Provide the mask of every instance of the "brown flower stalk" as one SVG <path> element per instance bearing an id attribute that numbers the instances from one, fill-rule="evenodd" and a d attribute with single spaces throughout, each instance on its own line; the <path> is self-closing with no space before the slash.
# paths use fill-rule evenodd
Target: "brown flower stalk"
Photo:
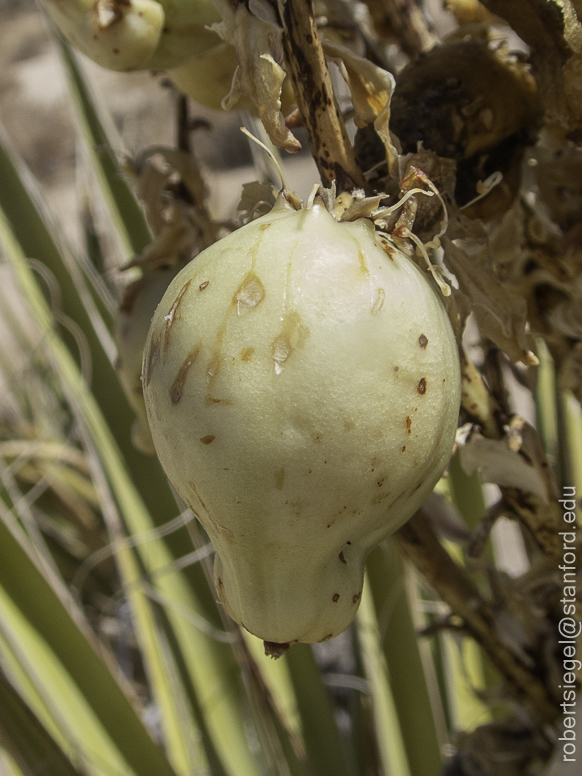
<path id="1" fill-rule="evenodd" d="M 344 121 L 335 98 L 313 12 L 312 0 L 278 0 L 278 10 L 283 31 L 283 43 L 287 65 L 287 71 L 291 78 L 299 110 L 303 118 L 312 154 L 320 173 L 323 185 L 328 188 L 335 179 L 338 193 L 366 186 L 361 170 L 356 163 L 354 152 L 346 132 Z"/>

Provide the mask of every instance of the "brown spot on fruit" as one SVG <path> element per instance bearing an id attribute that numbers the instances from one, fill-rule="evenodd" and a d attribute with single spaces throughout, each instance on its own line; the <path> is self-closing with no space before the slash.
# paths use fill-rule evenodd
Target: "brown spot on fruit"
<path id="1" fill-rule="evenodd" d="M 406 446 L 402 446 L 401 451 L 401 452 L 405 452 L 406 448 Z"/>
<path id="2" fill-rule="evenodd" d="M 408 435 L 409 434 L 411 434 L 411 428 L 412 422 L 410 417 L 408 416 L 406 416 L 406 420 L 405 421 Z"/>
<path id="3" fill-rule="evenodd" d="M 417 389 L 419 394 L 423 395 L 426 393 L 427 387 L 427 382 L 425 377 L 421 378 L 418 384 Z"/>
<path id="4" fill-rule="evenodd" d="M 144 377 L 146 386 L 149 385 L 154 367 L 158 360 L 160 355 L 160 350 L 161 334 L 156 336 L 152 336 L 149 349 L 146 360 Z"/>
<path id="5" fill-rule="evenodd" d="M 199 290 L 201 291 L 207 288 L 209 284 L 209 281 L 205 281 L 199 285 Z"/>
<path id="6" fill-rule="evenodd" d="M 241 284 L 236 292 L 233 300 L 237 307 L 237 312 L 239 316 L 245 315 L 259 304 L 263 299 L 265 295 L 265 290 L 263 285 L 258 277 L 253 272 L 249 272 Z"/>
<path id="7" fill-rule="evenodd" d="M 384 304 L 385 298 L 385 290 L 382 288 L 378 288 L 377 291 L 375 300 L 372 307 L 371 312 L 374 315 L 378 314 L 381 310 Z"/>
<path id="8" fill-rule="evenodd" d="M 191 283 L 189 279 L 182 288 L 173 303 L 168 313 L 164 318 L 164 323 L 165 327 L 164 332 L 164 337 L 163 352 L 165 354 L 169 345 L 171 332 L 172 327 L 175 321 L 177 312 L 183 298 Z"/>
<path id="9" fill-rule="evenodd" d="M 284 481 L 285 473 L 284 467 L 279 470 L 274 472 L 275 484 L 277 490 L 282 490 Z"/>
<path id="10" fill-rule="evenodd" d="M 192 492 L 196 498 L 199 502 L 203 510 L 208 514 L 209 514 L 208 510 L 205 505 L 205 504 L 200 495 L 195 484 L 189 479 L 188 484 Z"/>
<path id="11" fill-rule="evenodd" d="M 284 365 L 292 353 L 295 349 L 303 346 L 310 332 L 308 328 L 303 323 L 299 315 L 296 311 L 292 311 L 284 317 L 281 332 L 273 341 L 271 345 L 271 355 L 275 363 L 275 370 L 276 374 L 280 374 Z"/>
<path id="12" fill-rule="evenodd" d="M 198 343 L 185 358 L 169 390 L 171 400 L 173 404 L 177 404 L 181 400 L 184 384 L 189 370 L 196 360 L 200 352 L 201 347 Z"/>
<path id="13" fill-rule="evenodd" d="M 342 563 L 347 564 L 347 562 L 344 556 L 343 551 L 339 553 L 339 558 Z"/>
<path id="14" fill-rule="evenodd" d="M 362 251 L 360 249 L 358 252 L 358 256 L 360 268 L 360 270 L 364 275 L 369 276 L 369 270 L 366 263 L 365 257 Z M 382 290 L 384 289 L 379 289 Z"/>
<path id="15" fill-rule="evenodd" d="M 381 245 L 383 250 L 389 258 L 393 261 L 394 261 L 395 249 L 390 246 L 388 242 L 384 240 L 381 240 Z"/>
<path id="16" fill-rule="evenodd" d="M 359 600 L 361 597 L 361 591 L 355 594 L 354 595 L 352 600 L 355 605 Z"/>
<path id="17" fill-rule="evenodd" d="M 428 344 L 428 338 L 423 334 L 421 334 L 418 339 L 419 341 L 420 347 L 425 350 Z"/>
<path id="18" fill-rule="evenodd" d="M 385 500 L 386 498 L 390 497 L 391 493 L 390 491 L 386 491 L 388 492 L 383 492 L 379 493 L 373 498 L 371 503 L 374 504 L 378 504 Z"/>
<path id="19" fill-rule="evenodd" d="M 248 347 L 250 348 L 243 348 L 240 353 L 240 356 L 241 360 L 247 362 L 251 361 L 252 357 L 254 353 L 254 348 Z"/>
<path id="20" fill-rule="evenodd" d="M 332 598 L 333 602 L 337 602 L 339 600 L 340 596 L 337 592 L 336 594 L 334 594 Z"/>
<path id="21" fill-rule="evenodd" d="M 230 405 L 232 404 L 231 400 L 216 398 L 211 395 L 213 390 L 214 385 L 221 368 L 221 361 L 219 352 L 215 352 L 211 358 L 206 370 L 207 386 L 207 390 L 204 401 L 205 401 L 205 406 L 211 406 L 215 404 L 221 404 Z"/>
<path id="22" fill-rule="evenodd" d="M 200 439 L 200 442 L 205 445 L 209 445 L 210 444 L 214 441 L 216 437 L 213 435 L 208 435 Z"/>

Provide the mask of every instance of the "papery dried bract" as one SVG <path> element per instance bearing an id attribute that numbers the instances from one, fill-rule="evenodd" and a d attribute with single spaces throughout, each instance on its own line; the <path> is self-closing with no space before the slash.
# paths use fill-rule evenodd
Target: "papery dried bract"
<path id="1" fill-rule="evenodd" d="M 358 56 L 345 47 L 323 41 L 323 48 L 326 56 L 337 63 L 350 90 L 352 102 L 356 113 L 356 123 L 362 126 L 373 122 L 376 131 L 384 145 L 390 174 L 396 178 L 398 167 L 398 152 L 394 145 L 389 132 L 390 104 L 395 85 L 392 74 L 375 65 L 368 60 Z"/>
<path id="2" fill-rule="evenodd" d="M 274 10 L 265 0 L 252 0 L 248 7 L 243 3 L 235 5 L 228 0 L 212 0 L 222 16 L 222 21 L 212 27 L 224 40 L 235 46 L 237 63 L 230 92 L 223 100 L 223 107 L 228 110 L 235 109 L 249 109 L 258 114 L 273 144 L 290 152 L 300 151 L 301 145 L 286 126 L 281 109 L 281 93 L 286 74 L 282 67 L 283 55 L 281 39 L 282 31 L 277 22 Z"/>

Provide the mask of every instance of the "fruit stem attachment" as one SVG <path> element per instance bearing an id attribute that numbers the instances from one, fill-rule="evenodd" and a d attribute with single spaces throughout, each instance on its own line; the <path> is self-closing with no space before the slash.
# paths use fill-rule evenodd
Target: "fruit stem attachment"
<path id="1" fill-rule="evenodd" d="M 289 642 L 281 643 L 267 641 L 263 641 L 264 645 L 265 655 L 274 659 L 278 659 L 286 653 L 290 647 Z"/>
<path id="2" fill-rule="evenodd" d="M 296 0 L 285 2 L 281 0 L 274 0 L 283 30 L 283 43 L 288 73 L 291 78 L 298 107 L 304 122 L 311 151 L 325 188 L 329 188 L 335 179 L 338 193 L 359 188 L 368 188 L 362 172 L 357 164 L 353 148 L 349 140 L 341 113 L 337 104 L 316 24 L 311 0 Z"/>

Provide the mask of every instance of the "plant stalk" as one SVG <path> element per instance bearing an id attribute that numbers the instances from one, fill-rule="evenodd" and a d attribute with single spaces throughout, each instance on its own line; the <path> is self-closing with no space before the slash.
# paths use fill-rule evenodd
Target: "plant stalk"
<path id="1" fill-rule="evenodd" d="M 288 70 L 297 102 L 307 133 L 312 155 L 320 173 L 323 185 L 329 189 L 334 179 L 338 193 L 366 187 L 363 175 L 356 162 L 355 155 L 347 134 L 344 121 L 335 98 L 332 85 L 316 23 L 311 0 L 295 0 L 286 3 L 278 0 L 278 10 L 283 31 L 283 43 Z"/>

